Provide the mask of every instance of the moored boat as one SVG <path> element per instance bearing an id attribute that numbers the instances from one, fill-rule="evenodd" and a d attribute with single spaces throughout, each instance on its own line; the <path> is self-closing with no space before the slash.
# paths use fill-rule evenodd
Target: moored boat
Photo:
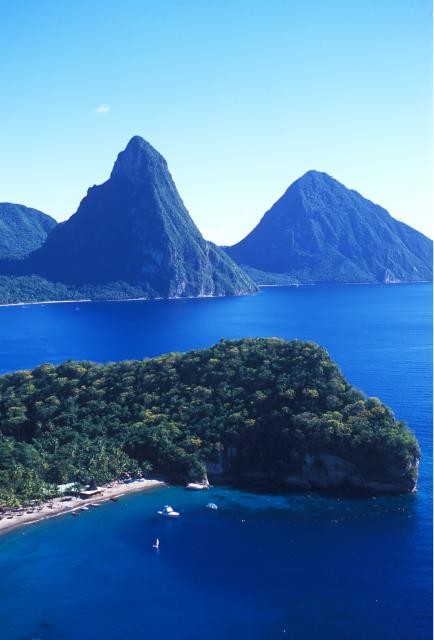
<path id="1" fill-rule="evenodd" d="M 191 482 L 186 485 L 186 489 L 193 490 L 207 490 L 209 489 L 209 485 L 206 483 L 199 483 Z"/>
<path id="2" fill-rule="evenodd" d="M 170 505 L 167 505 L 163 507 L 163 509 L 156 512 L 160 515 L 171 518 L 178 517 L 180 516 L 180 513 L 175 511 L 174 510 Z"/>

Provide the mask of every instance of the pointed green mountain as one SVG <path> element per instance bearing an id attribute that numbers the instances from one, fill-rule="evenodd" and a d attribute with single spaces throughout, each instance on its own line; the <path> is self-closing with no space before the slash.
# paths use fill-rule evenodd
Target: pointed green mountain
<path id="1" fill-rule="evenodd" d="M 51 281 L 77 287 L 89 286 L 122 288 L 121 282 L 140 291 L 146 296 L 157 297 L 238 295 L 255 291 L 256 287 L 247 275 L 219 248 L 204 239 L 192 220 L 179 195 L 164 158 L 145 139 L 135 136 L 118 156 L 110 177 L 105 183 L 90 188 L 75 214 L 67 221 L 58 225 L 42 247 L 16 268 L 15 275 L 36 275 Z"/>
<path id="2" fill-rule="evenodd" d="M 432 280 L 432 241 L 409 226 L 395 219 L 384 209 L 368 200 L 324 173 L 310 171 L 291 185 L 285 193 L 263 217 L 259 223 L 242 241 L 231 247 L 226 248 L 227 253 L 239 264 L 246 268 L 258 283 L 265 284 L 292 282 L 311 283 L 332 282 L 374 283 L 379 282 L 412 282 Z"/>

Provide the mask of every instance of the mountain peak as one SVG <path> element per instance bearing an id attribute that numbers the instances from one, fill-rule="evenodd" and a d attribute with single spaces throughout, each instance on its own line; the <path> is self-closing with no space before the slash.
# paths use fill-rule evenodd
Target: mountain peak
<path id="1" fill-rule="evenodd" d="M 205 240 L 191 218 L 183 203 L 164 159 L 149 143 L 139 136 L 134 136 L 118 156 L 109 180 L 88 190 L 77 211 L 69 220 L 56 227 L 45 243 L 18 266 L 8 267 L 9 273 L 18 268 L 19 273 L 36 274 L 53 281 L 78 286 L 89 284 L 93 292 L 102 286 L 105 291 L 115 292 L 115 297 L 127 296 L 132 289 L 135 296 L 162 297 L 232 295 L 248 293 L 256 290 L 255 285 L 239 267 L 233 263 L 223 251 Z"/>
<path id="2" fill-rule="evenodd" d="M 302 186 L 307 185 L 324 186 L 334 184 L 339 184 L 334 178 L 327 173 L 315 170 L 309 170 L 294 182 L 291 186 L 295 185 Z"/>
<path id="3" fill-rule="evenodd" d="M 301 194 L 305 197 L 309 197 L 315 194 L 315 197 L 321 193 L 339 192 L 344 186 L 327 173 L 315 170 L 309 170 L 292 183 L 291 183 L 281 198 L 285 202 L 288 198 L 292 198 L 296 194 Z"/>
<path id="4" fill-rule="evenodd" d="M 251 269 L 258 282 L 268 284 L 289 282 L 407 282 L 432 280 L 432 241 L 410 227 L 395 220 L 387 211 L 325 173 L 311 170 L 292 183 L 283 195 L 263 217 L 259 223 L 245 238 L 235 245 L 226 249 L 229 255 L 239 264 Z"/>
<path id="5" fill-rule="evenodd" d="M 309 170 L 301 176 L 298 180 L 302 180 L 310 178 L 320 177 L 331 178 L 331 176 L 325 172 L 320 171 L 312 169 L 310 170 Z"/>
<path id="6" fill-rule="evenodd" d="M 140 181 L 156 174 L 159 170 L 167 171 L 167 164 L 164 158 L 154 147 L 141 137 L 137 135 L 132 137 L 123 151 L 119 153 L 111 173 L 111 177 L 122 176 L 132 181 Z"/>

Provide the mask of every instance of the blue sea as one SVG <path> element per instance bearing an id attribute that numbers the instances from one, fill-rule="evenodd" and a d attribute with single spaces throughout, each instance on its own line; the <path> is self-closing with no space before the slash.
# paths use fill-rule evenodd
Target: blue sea
<path id="1" fill-rule="evenodd" d="M 423 453 L 417 494 L 409 496 L 368 499 L 340 499 L 315 495 L 263 494 L 217 486 L 205 494 L 172 487 L 153 489 L 81 514 L 79 518 L 64 516 L 0 536 L 0 640 L 238 640 L 318 640 L 423 640 L 432 638 L 432 287 L 428 284 L 411 285 L 278 287 L 263 288 L 258 295 L 241 298 L 132 302 L 51 304 L 0 308 L 0 371 L 6 372 L 71 358 L 108 362 L 209 346 L 223 337 L 272 336 L 313 340 L 323 345 L 355 386 L 389 404 L 398 418 L 406 420 L 419 439 Z M 175 521 L 162 520 L 155 512 L 165 504 L 172 504 L 182 515 Z M 216 512 L 204 508 L 209 500 L 219 505 Z M 156 537 L 160 538 L 160 551 L 151 548 Z"/>

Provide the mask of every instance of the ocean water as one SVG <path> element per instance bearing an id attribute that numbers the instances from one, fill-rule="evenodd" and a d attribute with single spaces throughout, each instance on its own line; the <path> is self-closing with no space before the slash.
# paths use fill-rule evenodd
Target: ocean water
<path id="1" fill-rule="evenodd" d="M 386 402 L 400 419 L 406 420 L 419 438 L 423 453 L 417 494 L 410 496 L 351 500 L 317 496 L 271 495 L 216 486 L 206 494 L 170 487 L 143 492 L 73 518 L 65 516 L 17 530 L 0 538 L 0 639 L 5 640 L 119 640 L 148 638 L 152 640 L 241 639 L 266 640 L 275 638 L 349 640 L 424 640 L 432 637 L 432 286 L 424 285 L 287 287 L 267 288 L 254 297 L 144 302 L 68 304 L 0 308 L 0 369 L 4 372 L 72 358 L 102 361 L 147 357 L 165 352 L 208 346 L 223 337 L 275 336 L 313 340 L 325 346 L 354 385 Z M 177 521 L 162 520 L 155 513 L 163 504 L 171 504 L 183 513 Z M 216 512 L 204 508 L 209 500 L 220 506 Z M 156 536 L 162 541 L 159 552 L 151 548 Z"/>

